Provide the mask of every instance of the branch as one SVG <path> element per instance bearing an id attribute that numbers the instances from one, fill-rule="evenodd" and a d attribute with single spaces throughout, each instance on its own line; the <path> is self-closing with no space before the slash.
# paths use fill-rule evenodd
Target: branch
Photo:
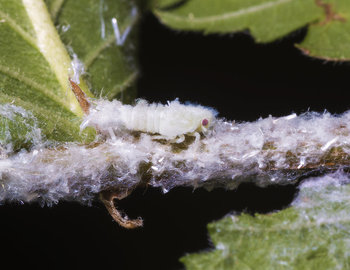
<path id="1" fill-rule="evenodd" d="M 196 140 L 194 136 L 186 135 L 184 142 L 178 143 L 162 139 L 158 136 L 146 133 L 120 129 L 115 132 L 115 136 L 100 136 L 98 141 L 90 145 L 83 145 L 68 143 L 58 147 L 46 148 L 38 145 L 29 152 L 21 152 L 10 155 L 0 161 L 0 201 L 40 201 L 49 205 L 62 200 L 73 200 L 88 203 L 100 193 L 111 195 L 101 197 L 112 216 L 122 224 L 130 227 L 141 224 L 141 220 L 131 221 L 119 216 L 112 199 L 127 196 L 135 187 L 146 186 L 160 187 L 164 193 L 177 186 L 204 187 L 208 189 L 219 187 L 233 189 L 243 182 L 252 182 L 260 186 L 295 183 L 302 176 L 350 167 L 350 135 L 349 112 L 339 116 L 333 116 L 328 113 L 307 113 L 300 116 L 293 115 L 279 118 L 270 117 L 249 123 L 236 123 L 218 119 L 213 124 L 212 128 Z"/>

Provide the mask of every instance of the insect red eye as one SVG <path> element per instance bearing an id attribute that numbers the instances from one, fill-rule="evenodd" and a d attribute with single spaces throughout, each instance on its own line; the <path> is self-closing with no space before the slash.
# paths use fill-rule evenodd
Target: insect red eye
<path id="1" fill-rule="evenodd" d="M 203 119 L 202 121 L 202 125 L 205 126 L 207 126 L 209 122 L 207 119 Z"/>

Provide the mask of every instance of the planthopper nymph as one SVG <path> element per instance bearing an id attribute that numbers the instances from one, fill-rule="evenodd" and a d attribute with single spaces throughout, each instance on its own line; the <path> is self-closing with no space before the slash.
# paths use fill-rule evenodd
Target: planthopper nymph
<path id="1" fill-rule="evenodd" d="M 212 109 L 198 105 L 190 105 L 181 104 L 177 99 L 166 104 L 150 103 L 142 99 L 138 99 L 135 105 L 125 105 L 117 100 L 112 101 L 102 100 L 98 100 L 91 105 L 83 122 L 81 127 L 93 126 L 103 133 L 109 133 L 112 137 L 115 131 L 125 129 L 133 131 L 138 131 L 155 134 L 158 139 L 174 140 L 181 143 L 184 139 L 184 135 L 190 135 L 198 138 L 200 133 L 205 133 L 212 124 L 215 119 L 216 111 Z M 77 85 L 70 81 L 73 87 Z"/>
<path id="2" fill-rule="evenodd" d="M 137 100 L 136 105 L 126 105 L 117 100 L 111 101 L 102 99 L 96 100 L 90 102 L 84 93 L 75 82 L 69 79 L 73 91 L 85 115 L 84 119 L 81 125 L 81 129 L 90 126 L 94 127 L 100 133 L 110 137 L 116 143 L 116 135 L 120 135 L 124 139 L 122 135 L 124 130 L 144 132 L 153 135 L 152 139 L 164 139 L 171 143 L 182 143 L 185 139 L 185 135 L 194 136 L 197 143 L 200 139 L 200 133 L 206 133 L 215 120 L 216 112 L 212 109 L 197 105 L 189 105 L 181 104 L 177 99 L 166 104 L 150 103 L 142 99 Z M 142 226 L 142 219 L 133 220 L 121 215 L 117 208 L 115 207 L 114 200 L 124 198 L 132 189 L 124 194 L 123 192 L 111 191 L 109 189 L 100 192 L 100 198 L 113 218 L 122 226 L 126 228 L 134 228 Z"/>
<path id="3" fill-rule="evenodd" d="M 179 142 L 183 141 L 185 135 L 192 135 L 198 137 L 200 133 L 205 133 L 213 122 L 215 118 L 215 112 L 211 109 L 206 108 L 201 106 L 187 105 L 182 104 L 177 100 L 172 101 L 165 105 L 156 103 L 149 104 L 147 101 L 140 99 L 134 106 L 128 105 L 124 105 L 119 101 L 109 101 L 103 100 L 97 102 L 95 107 L 91 108 L 81 127 L 90 126 L 94 126 L 101 131 L 105 130 L 110 133 L 110 128 L 117 131 L 121 129 L 125 129 L 134 131 L 138 131 L 155 134 L 157 139 L 175 140 Z"/>

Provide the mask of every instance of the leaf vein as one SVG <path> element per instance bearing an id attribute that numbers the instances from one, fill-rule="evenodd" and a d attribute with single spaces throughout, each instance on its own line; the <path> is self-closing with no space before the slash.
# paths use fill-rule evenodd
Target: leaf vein
<path id="1" fill-rule="evenodd" d="M 31 36 L 20 26 L 7 14 L 3 12 L 0 9 L 0 16 L 8 23 L 11 28 L 21 36 L 23 37 L 23 39 L 32 45 L 36 48 L 37 48 L 36 40 Z"/>
<path id="2" fill-rule="evenodd" d="M 114 98 L 117 94 L 122 92 L 126 90 L 131 83 L 137 78 L 139 72 L 135 71 L 127 77 L 121 84 L 117 84 L 113 89 L 108 92 L 107 98 L 110 99 Z"/>
<path id="3" fill-rule="evenodd" d="M 50 13 L 52 18 L 54 22 L 57 20 L 57 17 L 65 1 L 66 0 L 54 0 L 51 6 L 50 7 Z"/>
<path id="4" fill-rule="evenodd" d="M 218 15 L 207 16 L 202 18 L 190 17 L 185 17 L 173 14 L 167 12 L 166 15 L 167 16 L 172 19 L 176 21 L 181 21 L 181 22 L 185 21 L 189 23 L 195 24 L 215 22 L 215 21 L 226 20 L 238 17 L 245 15 L 257 13 L 270 8 L 274 8 L 274 7 L 294 1 L 295 0 L 277 0 L 275 1 L 265 2 L 265 3 L 258 5 L 253 6 L 235 11 Z M 156 13 L 162 13 L 164 12 L 156 11 Z"/>
<path id="5" fill-rule="evenodd" d="M 64 107 L 68 109 L 69 109 L 66 105 L 64 101 L 60 99 L 55 95 L 53 94 L 44 87 L 25 76 L 16 71 L 12 70 L 8 67 L 6 67 L 2 65 L 0 65 L 0 72 L 26 84 L 27 85 L 39 91 L 43 94 Z"/>

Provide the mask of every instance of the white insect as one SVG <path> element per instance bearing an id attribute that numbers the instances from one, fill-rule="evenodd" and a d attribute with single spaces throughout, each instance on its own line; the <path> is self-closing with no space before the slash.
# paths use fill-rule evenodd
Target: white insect
<path id="1" fill-rule="evenodd" d="M 154 103 L 150 104 L 147 101 L 140 99 L 135 106 L 128 105 L 124 105 L 119 101 L 113 101 L 101 100 L 96 103 L 94 107 L 90 108 L 89 114 L 85 118 L 82 124 L 81 128 L 88 126 L 96 127 L 99 131 L 109 134 L 113 137 L 114 133 L 113 131 L 123 129 L 146 132 L 159 135 L 155 138 L 170 140 L 174 140 L 178 143 L 184 141 L 184 135 L 192 135 L 199 139 L 199 132 L 206 132 L 215 119 L 216 112 L 212 109 L 201 106 L 189 105 L 181 104 L 177 99 L 170 102 L 166 105 Z"/>

